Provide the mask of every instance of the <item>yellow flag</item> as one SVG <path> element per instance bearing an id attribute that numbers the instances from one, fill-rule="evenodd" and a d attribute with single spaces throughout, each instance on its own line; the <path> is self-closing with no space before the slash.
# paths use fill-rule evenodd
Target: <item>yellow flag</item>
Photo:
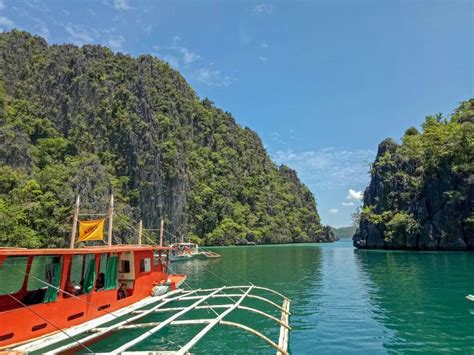
<path id="1" fill-rule="evenodd" d="M 105 219 L 98 219 L 100 220 L 84 221 L 79 221 L 79 237 L 77 242 L 89 241 L 98 240 L 103 240 L 103 231 L 104 223 Z"/>

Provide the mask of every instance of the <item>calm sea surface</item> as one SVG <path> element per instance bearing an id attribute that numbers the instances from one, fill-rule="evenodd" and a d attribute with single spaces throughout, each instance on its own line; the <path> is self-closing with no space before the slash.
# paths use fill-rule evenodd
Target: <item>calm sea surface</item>
<path id="1" fill-rule="evenodd" d="M 365 251 L 354 249 L 348 239 L 330 244 L 322 244 L 212 248 L 223 256 L 217 260 L 194 260 L 172 264 L 173 271 L 188 274 L 188 287 L 201 288 L 250 283 L 276 289 L 292 299 L 290 323 L 293 329 L 290 335 L 290 351 L 295 354 L 326 354 L 447 353 L 474 354 L 474 303 L 465 299 L 466 294 L 474 294 L 474 253 Z M 236 329 L 221 326 L 207 335 L 192 351 L 193 353 L 220 354 L 274 353 L 265 343 L 252 335 Z M 184 343 L 203 327 L 173 327 L 130 350 L 152 350 L 158 346 L 177 349 L 176 345 Z M 228 320 L 237 320 L 260 330 L 274 339 L 278 339 L 278 329 L 270 320 L 257 316 L 249 316 L 243 311 L 239 311 Z M 120 333 L 107 340 L 107 345 L 99 345 L 93 350 L 106 351 L 117 342 L 132 338 L 144 331 Z M 212 317 L 205 310 L 195 318 Z"/>

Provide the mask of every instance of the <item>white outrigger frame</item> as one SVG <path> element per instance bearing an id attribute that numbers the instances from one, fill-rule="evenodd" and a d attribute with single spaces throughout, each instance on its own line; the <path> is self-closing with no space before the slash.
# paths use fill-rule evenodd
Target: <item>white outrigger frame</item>
<path id="1" fill-rule="evenodd" d="M 142 328 L 150 328 L 145 333 L 113 350 L 109 353 L 125 353 L 131 348 L 169 325 L 188 325 L 202 324 L 206 326 L 188 342 L 176 351 L 155 351 L 133 352 L 147 354 L 174 354 L 181 355 L 188 354 L 190 349 L 196 345 L 206 334 L 219 324 L 239 328 L 257 336 L 275 349 L 278 355 L 288 355 L 289 332 L 292 328 L 289 326 L 290 306 L 291 301 L 282 294 L 270 289 L 253 285 L 245 285 L 241 286 L 226 286 L 218 288 L 189 290 L 179 289 L 159 297 L 149 297 L 154 301 L 144 302 L 148 304 L 154 304 L 151 308 L 144 310 L 139 309 L 135 304 L 121 310 L 120 315 L 133 314 L 131 318 L 106 327 L 99 326 L 111 320 L 110 315 L 102 317 L 104 321 L 94 320 L 64 331 L 72 336 L 89 332 L 92 333 L 78 340 L 81 344 L 87 344 L 98 340 L 111 333 L 120 330 Z M 231 312 L 238 309 L 255 313 L 270 319 L 277 323 L 280 327 L 279 339 L 277 343 L 255 329 L 239 323 L 224 320 Z M 55 334 L 18 348 L 14 350 L 27 351 L 39 350 L 49 347 L 60 341 L 68 339 L 65 334 Z M 243 306 L 242 302 L 247 298 L 256 299 L 268 303 L 281 312 L 281 319 L 254 308 Z M 183 320 L 177 319 L 196 309 L 221 309 L 225 310 L 214 318 Z M 155 312 L 176 312 L 164 321 L 145 323 L 133 323 L 140 319 Z M 261 290 L 269 292 L 282 298 L 283 302 L 281 306 L 267 298 L 250 293 L 255 290 Z M 78 343 L 73 342 L 50 351 L 46 354 L 56 354 L 70 351 L 78 347 Z M 164 308 L 167 304 L 177 301 L 196 301 L 190 305 L 185 307 Z M 229 298 L 234 303 L 210 305 L 206 302 L 220 298 Z M 225 292 L 230 290 L 238 290 L 230 293 Z M 237 296 L 238 300 L 234 300 Z"/>

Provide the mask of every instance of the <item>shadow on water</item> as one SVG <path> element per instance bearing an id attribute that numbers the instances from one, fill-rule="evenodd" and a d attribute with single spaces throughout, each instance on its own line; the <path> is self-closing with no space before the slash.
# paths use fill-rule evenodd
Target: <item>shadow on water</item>
<path id="1" fill-rule="evenodd" d="M 387 350 L 398 352 L 450 353 L 457 352 L 474 354 L 474 304 L 465 299 L 466 294 L 474 292 L 474 254 L 462 252 L 407 252 L 354 250 L 355 259 L 360 274 L 370 279 L 373 285 L 369 297 L 377 310 L 374 314 L 376 319 L 387 328 L 393 331 L 393 335 L 385 339 L 384 346 Z"/>

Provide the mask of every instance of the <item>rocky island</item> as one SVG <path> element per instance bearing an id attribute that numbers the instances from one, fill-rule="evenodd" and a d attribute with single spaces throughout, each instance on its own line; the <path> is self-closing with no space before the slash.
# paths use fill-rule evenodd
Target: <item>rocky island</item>
<path id="1" fill-rule="evenodd" d="M 399 145 L 391 139 L 386 139 L 379 145 L 377 155 L 371 170 L 371 181 L 364 194 L 364 203 L 359 218 L 358 228 L 353 238 L 354 246 L 358 248 L 430 250 L 474 250 L 474 217 L 473 210 L 474 178 L 474 99 L 470 99 L 459 106 L 450 117 L 444 117 L 440 114 L 427 117 L 420 132 L 415 128 L 408 128 Z"/>
<path id="2" fill-rule="evenodd" d="M 71 210 L 76 194 L 81 193 L 83 210 L 106 211 L 109 192 L 113 191 L 116 198 L 118 215 L 114 227 L 115 243 L 126 242 L 134 236 L 130 229 L 141 218 L 146 228 L 156 228 L 163 216 L 168 234 L 208 244 L 223 245 L 251 242 L 258 243 L 322 242 L 335 240 L 330 229 L 321 225 L 314 198 L 308 188 L 301 183 L 294 171 L 285 166 L 276 166 L 269 157 L 258 135 L 250 129 L 239 126 L 231 114 L 218 108 L 208 99 L 201 100 L 180 74 L 165 62 L 150 55 L 143 55 L 136 58 L 112 51 L 102 46 L 49 45 L 43 38 L 15 30 L 0 34 L 0 246 L 42 247 L 64 246 L 69 238 L 71 223 Z"/>

